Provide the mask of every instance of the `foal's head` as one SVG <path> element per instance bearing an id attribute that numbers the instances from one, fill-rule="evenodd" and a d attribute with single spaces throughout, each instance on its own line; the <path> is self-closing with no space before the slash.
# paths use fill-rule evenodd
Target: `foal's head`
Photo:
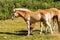
<path id="1" fill-rule="evenodd" d="M 16 17 L 18 17 L 19 16 L 18 11 L 19 10 L 15 10 L 12 15 L 12 20 Z"/>
<path id="2" fill-rule="evenodd" d="M 15 8 L 13 11 L 12 19 L 14 19 L 16 17 L 21 16 L 23 17 L 27 14 L 25 13 L 32 12 L 30 10 L 23 8 Z"/>

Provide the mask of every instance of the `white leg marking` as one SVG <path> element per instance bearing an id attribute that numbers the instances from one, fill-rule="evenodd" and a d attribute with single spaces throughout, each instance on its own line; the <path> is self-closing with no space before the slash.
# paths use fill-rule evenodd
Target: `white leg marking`
<path id="1" fill-rule="evenodd" d="M 40 34 L 42 34 L 42 26 L 43 28 L 42 22 L 40 22 Z"/>
<path id="2" fill-rule="evenodd" d="M 30 34 L 30 21 L 27 21 L 28 27 L 28 37 Z"/>
<path id="3" fill-rule="evenodd" d="M 46 20 L 45 18 L 47 26 L 49 26 L 51 33 L 52 35 L 53 33 L 53 31 L 51 26 L 49 22 L 50 19 L 51 21 L 51 18 L 50 13 L 48 13 L 44 16 L 46 16 Z"/>
<path id="4" fill-rule="evenodd" d="M 42 28 L 41 26 L 40 33 L 41 35 L 42 33 Z"/>

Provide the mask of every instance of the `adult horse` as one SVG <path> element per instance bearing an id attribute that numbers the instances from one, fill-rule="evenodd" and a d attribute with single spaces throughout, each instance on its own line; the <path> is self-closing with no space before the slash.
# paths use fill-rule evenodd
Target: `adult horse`
<path id="1" fill-rule="evenodd" d="M 36 22 L 40 22 L 41 21 L 45 23 L 49 28 L 50 26 L 50 30 L 52 34 L 53 32 L 51 26 L 48 20 L 51 18 L 47 16 L 50 16 L 49 13 L 44 10 L 40 10 L 33 12 L 27 9 L 21 8 L 16 8 L 12 11 L 14 11 L 12 18 L 13 20 L 14 18 L 15 17 L 20 16 L 24 19 L 28 26 L 28 36 L 29 36 L 33 29 Z M 42 33 L 42 28 L 41 31 Z"/>
<path id="2" fill-rule="evenodd" d="M 47 11 L 48 13 L 49 16 L 47 16 L 51 19 L 48 19 L 49 23 L 52 19 L 53 21 L 53 25 L 52 29 L 53 31 L 55 27 L 54 24 L 57 25 L 55 23 L 57 20 L 58 28 L 59 33 L 60 31 L 60 24 L 59 26 L 60 20 L 57 19 L 60 19 L 60 10 L 59 10 L 56 8 L 51 8 L 49 9 L 45 9 L 46 13 Z M 47 26 L 46 29 L 46 33 L 48 29 L 48 28 Z"/>

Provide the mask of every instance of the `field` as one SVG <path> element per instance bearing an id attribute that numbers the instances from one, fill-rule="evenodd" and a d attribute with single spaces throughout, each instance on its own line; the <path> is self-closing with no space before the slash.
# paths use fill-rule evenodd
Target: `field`
<path id="1" fill-rule="evenodd" d="M 32 33 L 33 34 L 28 37 L 27 35 L 26 37 L 27 33 L 27 26 L 23 19 L 21 18 L 15 18 L 15 20 L 7 19 L 9 20 L 0 20 L 0 40 L 60 40 L 60 34 L 57 33 L 57 24 L 54 32 L 54 34 L 49 34 L 51 33 L 46 34 L 42 33 L 44 34 L 39 34 L 40 26 L 39 28 L 39 23 L 36 23 L 34 30 Z M 44 26 L 43 29 L 45 29 Z"/>

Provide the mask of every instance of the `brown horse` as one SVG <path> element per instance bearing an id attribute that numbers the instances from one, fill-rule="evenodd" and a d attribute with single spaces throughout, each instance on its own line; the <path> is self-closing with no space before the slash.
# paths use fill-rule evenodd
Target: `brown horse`
<path id="1" fill-rule="evenodd" d="M 49 21 L 53 20 L 53 25 L 52 29 L 54 30 L 55 27 L 54 24 L 57 25 L 55 23 L 57 20 L 58 28 L 59 33 L 60 31 L 60 24 L 59 26 L 60 20 L 57 19 L 60 19 L 60 10 L 59 10 L 56 8 L 51 8 L 49 9 L 45 9 L 45 11 L 49 13 L 49 16 L 47 17 L 50 17 Z M 48 28 L 49 27 L 46 27 L 46 33 Z"/>
<path id="2" fill-rule="evenodd" d="M 21 8 L 16 8 L 12 11 L 14 11 L 12 18 L 13 19 L 15 17 L 20 16 L 24 19 L 28 26 L 28 36 L 29 36 L 33 29 L 36 22 L 40 22 L 41 21 L 47 25 L 49 28 L 50 26 L 50 30 L 52 34 L 53 32 L 51 26 L 49 22 L 49 18 L 50 19 L 52 18 L 48 16 L 52 16 L 49 14 L 51 13 L 44 10 L 39 10 L 35 12 L 33 12 L 27 9 Z M 42 32 L 42 28 L 41 27 L 41 31 L 40 34 Z"/>

